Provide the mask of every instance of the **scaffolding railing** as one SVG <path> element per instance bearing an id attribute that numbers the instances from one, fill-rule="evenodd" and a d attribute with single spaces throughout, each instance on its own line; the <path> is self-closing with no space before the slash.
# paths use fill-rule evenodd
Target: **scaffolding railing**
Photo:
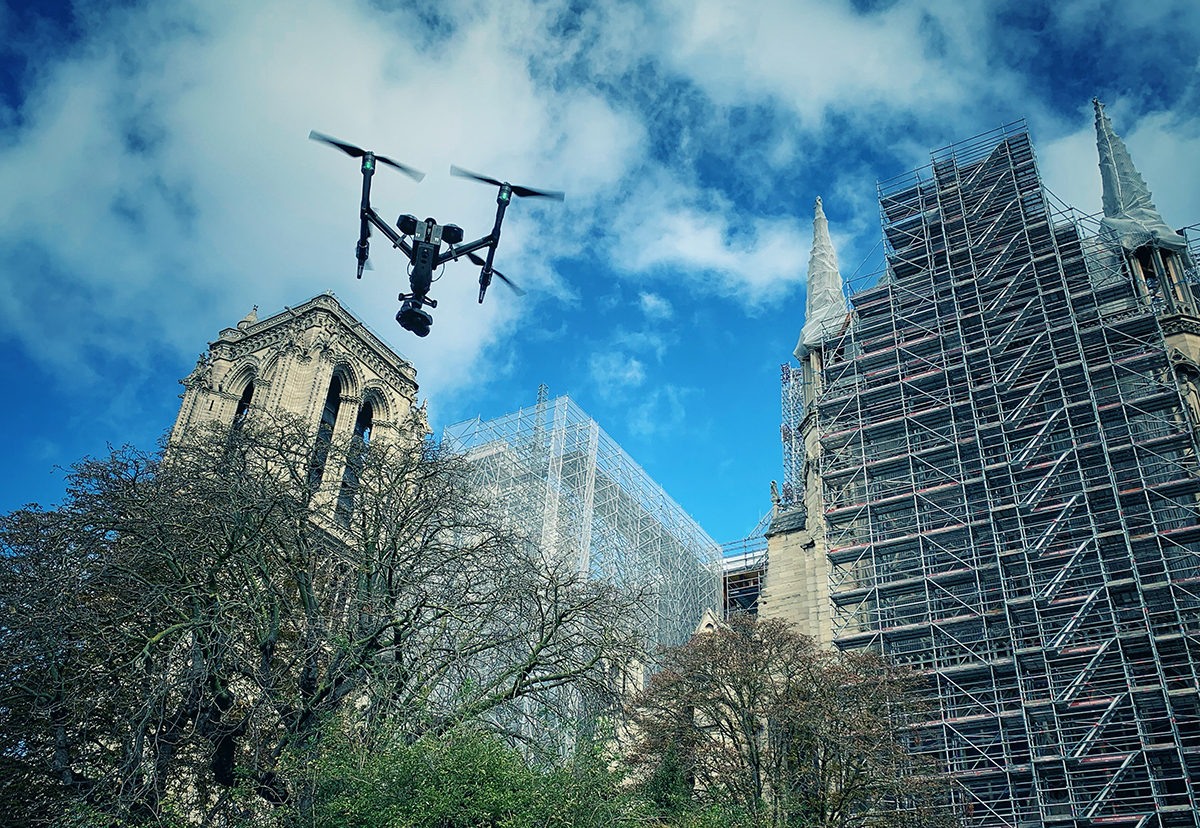
<path id="1" fill-rule="evenodd" d="M 733 613 L 758 614 L 761 595 L 765 582 L 768 564 L 767 539 L 762 533 L 756 533 L 747 538 L 721 545 L 724 597 L 723 608 L 724 618 Z"/>

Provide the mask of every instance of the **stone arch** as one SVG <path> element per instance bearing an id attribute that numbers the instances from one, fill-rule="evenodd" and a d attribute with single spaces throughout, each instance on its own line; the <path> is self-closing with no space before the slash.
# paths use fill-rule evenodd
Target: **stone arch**
<path id="1" fill-rule="evenodd" d="M 221 390 L 235 396 L 241 396 L 244 392 L 247 385 L 259 377 L 259 360 L 252 355 L 245 358 L 242 363 L 227 373 L 221 384 Z"/>
<path id="2" fill-rule="evenodd" d="M 373 415 L 376 422 L 394 422 L 396 415 L 396 408 L 392 399 L 392 395 L 379 379 L 366 382 L 361 394 L 361 405 L 370 402 L 373 408 Z"/>
<path id="3" fill-rule="evenodd" d="M 258 381 L 268 383 L 275 379 L 279 369 L 282 351 L 274 350 L 269 355 L 258 371 Z"/>
<path id="4" fill-rule="evenodd" d="M 333 376 L 340 375 L 342 388 L 341 393 L 342 397 L 359 397 L 362 391 L 363 381 L 351 358 L 343 354 L 334 360 L 331 376 L 331 381 Z"/>
<path id="5" fill-rule="evenodd" d="M 224 390 L 237 399 L 230 422 L 236 428 L 241 426 L 254 402 L 254 398 L 258 390 L 259 367 L 258 360 L 250 356 L 244 363 L 231 372 L 224 385 Z"/>

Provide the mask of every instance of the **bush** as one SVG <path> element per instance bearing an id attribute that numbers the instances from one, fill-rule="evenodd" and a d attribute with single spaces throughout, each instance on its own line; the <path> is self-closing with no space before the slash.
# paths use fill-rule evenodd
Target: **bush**
<path id="1" fill-rule="evenodd" d="M 586 743 L 572 762 L 562 767 L 532 768 L 520 752 L 506 746 L 495 736 L 477 731 L 460 730 L 438 739 L 428 739 L 382 751 L 369 752 L 341 741 L 327 747 L 314 769 L 312 811 L 316 828 L 473 828 L 478 825 L 505 828 L 571 828 L 633 825 L 640 812 L 633 796 L 620 788 L 618 775 L 610 770 L 602 749 Z"/>

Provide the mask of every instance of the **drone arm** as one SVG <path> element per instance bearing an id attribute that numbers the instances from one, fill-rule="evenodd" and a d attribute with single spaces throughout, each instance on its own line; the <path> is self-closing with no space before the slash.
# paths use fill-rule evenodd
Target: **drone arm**
<path id="1" fill-rule="evenodd" d="M 407 242 L 368 205 L 362 212 L 362 217 L 364 224 L 368 222 L 379 230 L 394 246 L 403 252 L 411 259 L 412 249 Z"/>
<path id="2" fill-rule="evenodd" d="M 510 191 L 507 185 L 503 185 L 497 200 L 498 205 L 495 223 L 491 236 L 491 243 L 489 247 L 485 263 L 481 270 L 479 281 L 480 288 L 478 302 L 482 304 L 487 289 L 491 282 L 494 255 L 500 239 L 501 226 L 504 215 L 510 199 Z"/>
<path id="3" fill-rule="evenodd" d="M 361 168 L 363 179 L 360 213 L 360 237 L 356 247 L 357 269 L 357 278 L 361 279 L 363 270 L 369 256 L 369 237 L 370 233 L 368 213 L 372 212 L 369 201 L 371 181 L 374 171 L 374 155 L 368 152 L 364 155 Z"/>
<path id="4" fill-rule="evenodd" d="M 495 240 L 493 236 L 489 235 L 481 238 L 469 243 L 456 245 L 451 245 L 448 250 L 439 256 L 437 262 L 439 266 L 445 263 L 467 255 L 483 248 L 494 244 Z"/>

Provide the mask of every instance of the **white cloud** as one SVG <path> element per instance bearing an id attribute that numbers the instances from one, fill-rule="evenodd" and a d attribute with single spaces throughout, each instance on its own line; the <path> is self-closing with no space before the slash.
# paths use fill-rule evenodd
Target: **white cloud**
<path id="1" fill-rule="evenodd" d="M 621 204 L 613 223 L 615 234 L 622 239 L 622 258 L 613 261 L 615 267 L 628 273 L 645 273 L 683 282 L 696 291 L 737 297 L 751 306 L 774 297 L 791 284 L 802 280 L 809 239 L 795 218 L 768 218 L 742 215 L 723 197 L 680 182 L 665 169 L 654 175 L 648 174 Z"/>
<path id="2" fill-rule="evenodd" d="M 685 397 L 689 394 L 689 389 L 684 389 L 672 384 L 665 384 L 644 395 L 641 402 L 630 408 L 628 419 L 629 428 L 632 433 L 644 439 L 653 437 L 678 428 L 686 421 Z"/>
<path id="3" fill-rule="evenodd" d="M 602 397 L 610 399 L 622 396 L 631 389 L 640 386 L 646 378 L 645 366 L 638 360 L 622 350 L 605 352 L 598 351 L 592 353 L 589 359 L 589 372 L 596 389 Z"/>
<path id="4" fill-rule="evenodd" d="M 670 302 L 658 294 L 649 292 L 640 292 L 639 297 L 639 303 L 642 311 L 649 319 L 667 319 L 673 315 L 673 308 Z"/>
<path id="5" fill-rule="evenodd" d="M 670 57 L 679 69 L 697 80 L 717 100 L 730 104 L 771 97 L 794 109 L 811 128 L 821 124 L 830 110 L 855 111 L 862 120 L 878 117 L 880 110 L 931 112 L 940 109 L 943 119 L 954 119 L 992 92 L 1011 87 L 1012 74 L 988 63 L 979 45 L 989 17 L 984 9 L 952 2 L 897 2 L 878 14 L 859 15 L 847 4 L 808 0 L 773 0 L 749 6 L 730 0 L 663 0 L 664 18 L 675 23 Z"/>

